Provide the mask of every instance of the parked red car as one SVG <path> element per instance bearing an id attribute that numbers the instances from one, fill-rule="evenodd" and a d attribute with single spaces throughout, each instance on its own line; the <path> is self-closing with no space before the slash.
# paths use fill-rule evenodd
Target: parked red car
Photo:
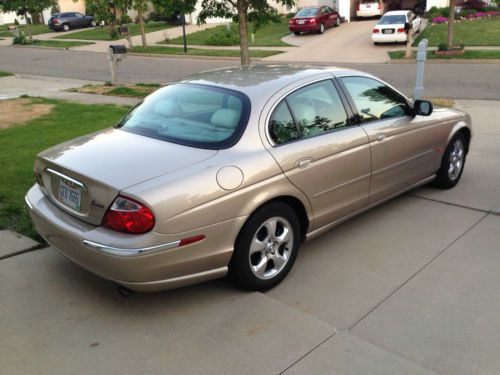
<path id="1" fill-rule="evenodd" d="M 341 21 L 339 13 L 328 6 L 322 6 L 318 7 L 307 7 L 300 10 L 289 22 L 289 30 L 297 35 L 298 35 L 302 32 L 309 32 L 314 31 L 321 34 L 325 31 L 327 27 L 338 26 L 340 25 Z"/>

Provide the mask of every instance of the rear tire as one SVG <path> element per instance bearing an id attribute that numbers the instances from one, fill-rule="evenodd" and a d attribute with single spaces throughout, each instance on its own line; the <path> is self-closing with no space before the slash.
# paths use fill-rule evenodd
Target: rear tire
<path id="1" fill-rule="evenodd" d="M 241 289 L 262 291 L 270 289 L 282 281 L 291 269 L 297 256 L 301 240 L 300 225 L 297 215 L 291 207 L 281 202 L 274 202 L 260 208 L 251 215 L 241 230 L 237 238 L 233 255 L 229 265 L 229 276 Z"/>
<path id="2" fill-rule="evenodd" d="M 338 16 L 337 18 L 334 26 L 337 27 L 339 27 L 341 23 L 340 17 Z"/>
<path id="3" fill-rule="evenodd" d="M 443 189 L 449 189 L 454 187 L 459 181 L 465 167 L 467 142 L 466 138 L 463 133 L 458 133 L 450 141 L 443 155 L 441 166 L 436 175 L 436 178 L 432 184 L 437 187 Z"/>
<path id="4" fill-rule="evenodd" d="M 325 26 L 324 23 L 321 23 L 320 28 L 318 31 L 319 34 L 323 34 L 325 30 Z"/>
<path id="5" fill-rule="evenodd" d="M 62 26 L 62 30 L 66 32 L 70 30 L 70 26 L 67 24 L 63 24 Z"/>
<path id="6" fill-rule="evenodd" d="M 95 20 L 92 20 L 90 23 L 90 27 L 94 27 L 93 28 L 97 26 L 97 24 Z"/>

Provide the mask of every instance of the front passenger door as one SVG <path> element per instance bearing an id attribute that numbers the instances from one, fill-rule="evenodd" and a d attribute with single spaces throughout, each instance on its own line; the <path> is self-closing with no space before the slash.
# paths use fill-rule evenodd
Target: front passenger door
<path id="1" fill-rule="evenodd" d="M 429 117 L 414 116 L 405 97 L 385 84 L 371 77 L 351 76 L 339 78 L 358 113 L 358 119 L 369 138 L 372 161 L 372 175 L 370 191 L 370 202 L 374 202 L 399 192 L 432 175 L 439 167 L 441 156 L 439 143 L 434 124 Z"/>

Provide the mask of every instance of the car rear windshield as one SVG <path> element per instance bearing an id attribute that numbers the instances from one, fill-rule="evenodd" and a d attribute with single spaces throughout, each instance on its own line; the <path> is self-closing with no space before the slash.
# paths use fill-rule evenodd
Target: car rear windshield
<path id="1" fill-rule="evenodd" d="M 175 84 L 161 88 L 147 98 L 130 112 L 125 117 L 117 126 L 123 130 L 163 140 L 200 148 L 213 149 L 221 149 L 231 147 L 239 140 L 248 120 L 250 109 L 250 103 L 247 96 L 239 92 L 212 86 L 193 84 Z"/>
<path id="2" fill-rule="evenodd" d="M 296 17 L 312 17 L 316 16 L 318 8 L 307 8 L 300 10 L 296 15 Z"/>
<path id="3" fill-rule="evenodd" d="M 403 15 L 385 15 L 379 20 L 378 24 L 382 25 L 395 24 L 405 24 L 406 20 L 406 17 Z"/>
<path id="4" fill-rule="evenodd" d="M 361 0 L 360 3 L 363 4 L 370 4 L 377 3 L 380 1 L 376 0 Z"/>

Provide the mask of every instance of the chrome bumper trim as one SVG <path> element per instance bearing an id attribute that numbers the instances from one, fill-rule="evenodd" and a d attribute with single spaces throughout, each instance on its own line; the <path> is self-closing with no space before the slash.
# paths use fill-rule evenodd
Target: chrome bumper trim
<path id="1" fill-rule="evenodd" d="M 33 210 L 33 206 L 29 200 L 27 196 L 26 195 L 24 199 L 27 206 L 30 210 Z"/>
<path id="2" fill-rule="evenodd" d="M 99 250 L 105 253 L 121 256 L 135 256 L 147 253 L 151 253 L 170 249 L 178 247 L 180 243 L 180 240 L 164 244 L 151 247 L 139 248 L 121 248 L 109 246 L 86 240 L 83 240 L 82 243 L 88 247 Z"/>

